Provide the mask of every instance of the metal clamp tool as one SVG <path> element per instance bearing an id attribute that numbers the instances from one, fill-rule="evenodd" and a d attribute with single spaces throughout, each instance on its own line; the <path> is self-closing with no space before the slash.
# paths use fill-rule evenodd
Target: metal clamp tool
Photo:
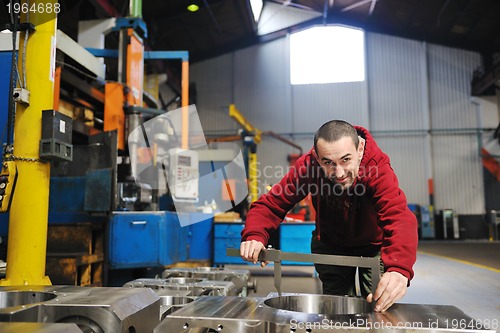
<path id="1" fill-rule="evenodd" d="M 373 295 L 380 280 L 381 273 L 380 268 L 380 258 L 331 255 L 319 254 L 310 254 L 287 252 L 281 252 L 280 250 L 268 249 L 261 251 L 259 255 L 259 261 L 274 261 L 274 285 L 277 290 L 280 298 L 281 296 L 281 264 L 283 260 L 299 262 L 310 262 L 318 264 L 345 266 L 353 267 L 370 268 L 372 277 L 372 293 Z M 228 248 L 225 253 L 229 256 L 240 256 L 240 249 Z"/>

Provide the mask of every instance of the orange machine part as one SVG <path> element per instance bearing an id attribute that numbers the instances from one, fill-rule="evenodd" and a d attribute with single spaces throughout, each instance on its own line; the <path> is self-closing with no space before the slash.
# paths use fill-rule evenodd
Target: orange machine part
<path id="1" fill-rule="evenodd" d="M 117 130 L 118 134 L 117 141 L 118 139 L 118 149 L 125 150 L 125 114 L 123 109 L 125 98 L 123 91 L 123 84 L 115 82 L 105 83 L 105 92 L 104 97 L 105 101 L 104 106 L 104 131 L 108 131 Z"/>
<path id="2" fill-rule="evenodd" d="M 55 71 L 54 84 L 54 101 L 53 106 L 54 110 L 59 111 L 60 95 L 60 89 L 61 71 L 61 67 L 57 67 Z"/>
<path id="3" fill-rule="evenodd" d="M 142 98 L 143 94 L 144 61 L 144 47 L 141 39 L 135 34 L 133 29 L 129 28 L 127 32 L 130 42 L 127 48 L 126 80 L 127 80 L 126 84 L 130 89 L 127 100 L 130 105 L 142 106 L 143 102 Z"/>

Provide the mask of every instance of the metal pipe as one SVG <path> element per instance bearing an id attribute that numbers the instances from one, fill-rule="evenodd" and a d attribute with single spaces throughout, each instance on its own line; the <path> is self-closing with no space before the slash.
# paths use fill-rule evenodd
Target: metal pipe
<path id="1" fill-rule="evenodd" d="M 129 13 L 131 17 L 140 18 L 142 18 L 142 0 L 130 0 L 129 7 Z"/>
<path id="2" fill-rule="evenodd" d="M 54 100 L 54 86 L 55 52 L 56 14 L 42 13 L 30 13 L 30 20 L 36 27 L 36 31 L 30 36 L 25 50 L 19 52 L 25 52 L 26 57 L 27 89 L 32 88 L 30 96 L 30 105 L 18 104 L 17 109 L 17 115 L 14 127 L 14 155 L 18 157 L 16 162 L 19 175 L 10 213 L 8 242 L 6 279 L 0 281 L 0 285 L 51 285 L 50 279 L 45 274 L 46 250 L 47 242 L 50 165 L 39 160 L 39 144 L 41 137 L 41 118 L 42 110 L 52 109 Z M 33 5 L 37 9 L 39 4 L 45 6 L 49 3 L 53 6 L 57 4 L 57 0 L 34 0 Z M 24 48 L 24 43 L 19 43 L 20 47 Z"/>
<path id="3" fill-rule="evenodd" d="M 302 147 L 298 145 L 292 141 L 287 139 L 280 135 L 272 131 L 266 131 L 261 134 L 266 135 L 267 135 L 271 136 L 276 139 L 281 141 L 299 150 L 301 156 L 303 153 Z"/>
<path id="4" fill-rule="evenodd" d="M 427 185 L 429 204 L 430 215 L 433 216 L 434 208 L 434 185 L 433 181 L 434 169 L 433 163 L 434 157 L 434 153 L 432 143 L 432 116 L 431 112 L 430 89 L 429 84 L 430 80 L 429 76 L 428 55 L 428 48 L 427 43 L 424 43 L 422 53 L 420 70 L 423 78 L 422 83 L 422 98 L 423 102 L 422 104 L 423 124 L 428 131 L 425 135 L 424 158 L 424 170 L 427 181 Z"/>
<path id="5" fill-rule="evenodd" d="M 206 7 L 210 17 L 216 28 L 219 33 L 223 32 L 222 31 L 217 21 L 209 4 L 207 0 L 204 0 L 205 7 Z"/>
<path id="6" fill-rule="evenodd" d="M 128 107 L 128 111 L 132 113 L 141 113 L 150 114 L 156 116 L 164 114 L 168 111 L 161 109 L 148 108 L 135 105 Z"/>
<path id="7" fill-rule="evenodd" d="M 181 145 L 181 149 L 189 149 L 189 111 L 188 107 L 189 103 L 189 61 L 183 59 L 182 64 L 182 77 L 181 88 L 182 92 L 181 96 L 182 116 L 182 124 Z"/>

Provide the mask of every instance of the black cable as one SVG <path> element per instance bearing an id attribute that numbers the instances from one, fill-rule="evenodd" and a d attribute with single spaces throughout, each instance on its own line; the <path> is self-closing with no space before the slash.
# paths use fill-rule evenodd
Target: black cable
<path id="1" fill-rule="evenodd" d="M 17 64 L 17 54 L 16 45 L 18 25 L 18 17 L 14 10 L 14 3 L 18 2 L 15 0 L 10 0 L 11 16 L 11 26 L 13 47 L 12 51 L 11 70 L 10 74 L 11 82 L 9 89 L 9 100 L 8 115 L 7 130 L 6 147 L 10 146 L 13 135 L 13 130 L 15 119 L 15 111 L 16 105 L 14 99 L 14 90 L 17 85 L 17 70 L 16 72 Z"/>

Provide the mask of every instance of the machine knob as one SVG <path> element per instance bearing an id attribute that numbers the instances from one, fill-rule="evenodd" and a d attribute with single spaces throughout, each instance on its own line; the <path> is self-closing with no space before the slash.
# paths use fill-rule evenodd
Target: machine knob
<path id="1" fill-rule="evenodd" d="M 250 289 L 254 291 L 254 293 L 257 293 L 257 286 L 258 284 L 256 279 L 252 280 L 254 281 L 248 281 L 247 284 L 247 290 L 251 290 Z"/>

